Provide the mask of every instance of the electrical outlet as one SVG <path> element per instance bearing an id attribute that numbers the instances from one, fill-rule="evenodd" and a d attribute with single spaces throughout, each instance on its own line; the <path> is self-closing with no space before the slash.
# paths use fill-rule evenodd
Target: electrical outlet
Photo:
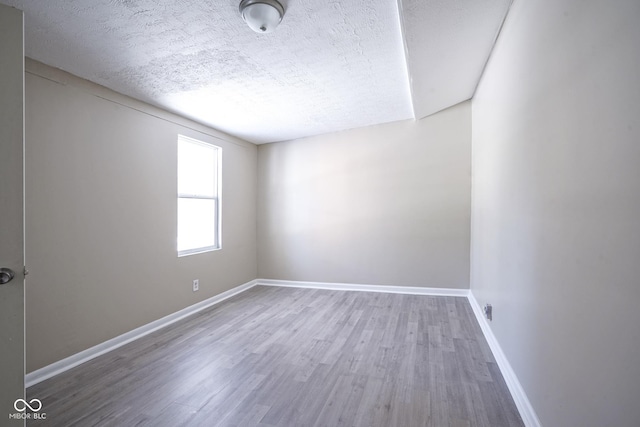
<path id="1" fill-rule="evenodd" d="M 194 280 L 193 281 L 193 292 L 195 292 L 199 290 L 199 281 L 200 280 L 196 279 Z"/>
<path id="2" fill-rule="evenodd" d="M 486 318 L 490 321 L 492 321 L 492 305 L 490 304 L 486 304 L 484 308 L 484 313 Z"/>

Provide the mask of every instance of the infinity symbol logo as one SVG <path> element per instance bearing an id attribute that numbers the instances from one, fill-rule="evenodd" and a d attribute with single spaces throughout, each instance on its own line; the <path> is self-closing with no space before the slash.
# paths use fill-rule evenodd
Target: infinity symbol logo
<path id="1" fill-rule="evenodd" d="M 14 403 L 14 407 L 16 411 L 20 412 L 24 412 L 28 408 L 33 412 L 37 412 L 41 410 L 42 404 L 39 399 L 33 399 L 28 402 L 23 399 L 17 399 Z M 21 407 L 18 405 L 21 404 Z"/>

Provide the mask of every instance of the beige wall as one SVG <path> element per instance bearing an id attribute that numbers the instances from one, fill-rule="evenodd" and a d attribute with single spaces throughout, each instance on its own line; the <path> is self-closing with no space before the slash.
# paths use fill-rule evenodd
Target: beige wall
<path id="1" fill-rule="evenodd" d="M 551 0 L 515 1 L 473 102 L 472 291 L 482 305 L 488 301 L 495 307 L 491 327 L 544 426 L 627 427 L 640 425 L 640 143 L 640 4 L 637 0 L 605 1 Z"/>
<path id="2" fill-rule="evenodd" d="M 32 371 L 236 286 L 256 278 L 256 147 L 29 60 L 26 81 L 26 262 L 30 272 L 26 285 L 27 370 Z M 179 133 L 218 145 L 223 148 L 222 250 L 180 258 L 176 257 L 176 140 Z M 192 293 L 192 279 L 200 278 L 200 292 Z"/>
<path id="3" fill-rule="evenodd" d="M 259 277 L 264 278 L 310 281 L 460 288 L 468 288 L 469 274 L 470 186 L 470 105 L 468 101 L 423 120 L 390 123 L 289 142 L 260 145 L 258 151 L 258 241 Z"/>

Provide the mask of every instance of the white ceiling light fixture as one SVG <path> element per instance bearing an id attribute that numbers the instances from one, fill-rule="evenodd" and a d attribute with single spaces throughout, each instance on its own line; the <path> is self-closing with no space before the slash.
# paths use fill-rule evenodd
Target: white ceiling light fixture
<path id="1" fill-rule="evenodd" d="M 276 0 L 242 0 L 239 7 L 240 12 L 244 20 L 253 31 L 260 33 L 268 33 L 273 31 L 278 26 L 282 19 L 285 11 L 283 6 Z"/>

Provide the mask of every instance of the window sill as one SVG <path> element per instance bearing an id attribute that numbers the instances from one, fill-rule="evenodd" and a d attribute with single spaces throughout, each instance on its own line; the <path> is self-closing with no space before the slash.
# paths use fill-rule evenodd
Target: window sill
<path id="1" fill-rule="evenodd" d="M 179 251 L 178 253 L 178 257 L 182 257 L 186 256 L 199 254 L 203 253 L 216 251 L 221 250 L 221 247 L 215 246 L 211 246 L 213 247 L 208 247 Z"/>

